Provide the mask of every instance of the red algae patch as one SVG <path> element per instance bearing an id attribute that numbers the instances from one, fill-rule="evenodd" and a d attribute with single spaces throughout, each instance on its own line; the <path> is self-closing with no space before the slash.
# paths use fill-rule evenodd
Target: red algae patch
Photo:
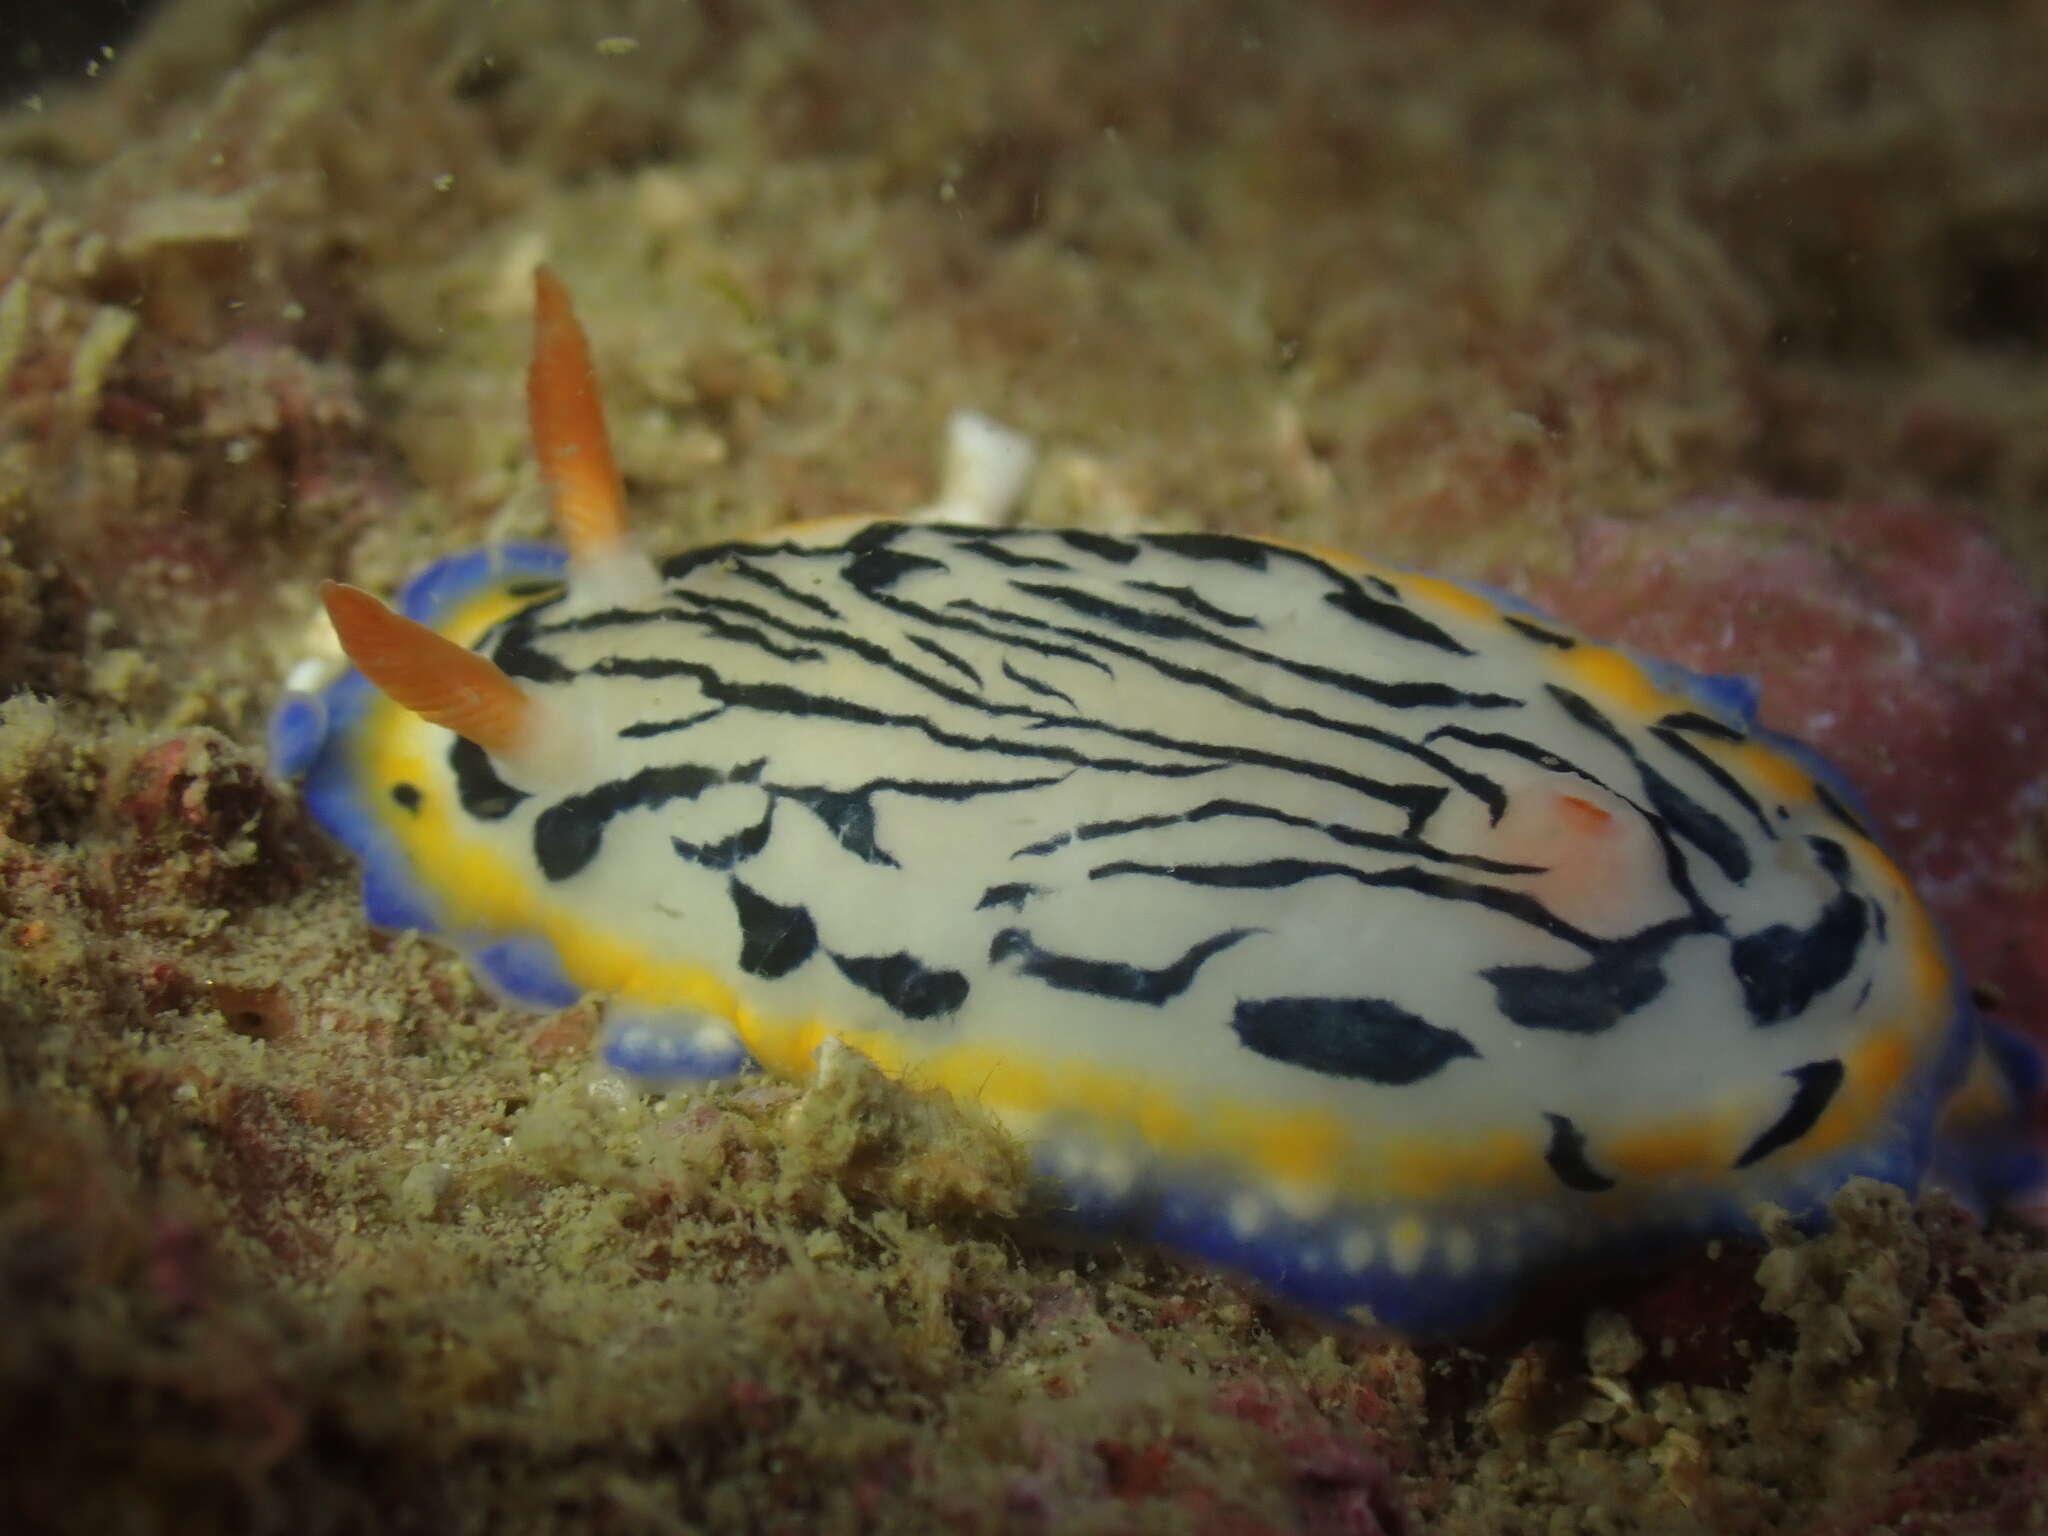
<path id="1" fill-rule="evenodd" d="M 1970 521 L 1923 507 L 1876 505 L 1819 506 L 1752 500 L 1688 506 L 1642 521 L 1590 520 L 1576 531 L 1569 570 L 1520 578 L 1532 597 L 1598 635 L 1706 672 L 1746 674 L 1761 683 L 1761 720 L 1822 750 L 1864 794 L 1878 826 L 1953 939 L 1966 972 L 1996 1013 L 2048 1040 L 2048 866 L 2042 863 L 2040 827 L 2048 805 L 2048 607 L 1998 544 Z"/>

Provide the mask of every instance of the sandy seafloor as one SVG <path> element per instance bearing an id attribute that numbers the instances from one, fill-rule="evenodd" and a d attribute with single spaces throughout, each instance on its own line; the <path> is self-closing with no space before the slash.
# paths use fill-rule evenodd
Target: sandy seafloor
<path id="1" fill-rule="evenodd" d="M 648 1102 L 590 1072 L 588 1007 L 538 1021 L 500 1009 L 433 943 L 365 928 L 349 870 L 263 771 L 263 718 L 330 574 L 385 588 L 440 551 L 544 528 L 520 405 L 532 265 L 545 258 L 570 282 L 594 338 L 635 512 L 657 550 L 822 512 L 906 510 L 931 497 L 945 413 L 974 404 L 1033 434 L 1045 452 L 1027 515 L 1059 525 L 1270 531 L 1523 585 L 1568 609 L 1761 674 L 1767 705 L 1887 779 L 1874 800 L 1960 934 L 1987 1003 L 2039 1028 L 2048 962 L 2040 793 L 2048 512 L 2048 6 L 1993 1 L 1660 5 L 917 3 L 182 0 L 73 87 L 46 82 L 0 132 L 0 870 L 0 1529 L 30 1531 L 2017 1532 L 2048 1530 L 2048 1259 L 2039 1236 L 1868 1187 L 1844 1198 L 1831 1236 L 1722 1247 L 1656 1273 L 1573 1279 L 1487 1339 L 1416 1348 L 1331 1329 L 1144 1249 L 1076 1251 L 1021 1226 L 1017 1150 L 963 1115 L 858 1076 L 811 1094 L 769 1082 Z"/>

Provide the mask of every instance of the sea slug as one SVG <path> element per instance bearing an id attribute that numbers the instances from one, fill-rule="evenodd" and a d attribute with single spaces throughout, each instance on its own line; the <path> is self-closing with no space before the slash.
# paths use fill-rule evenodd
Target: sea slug
<path id="1" fill-rule="evenodd" d="M 445 558 L 409 584 L 396 614 L 362 591 L 330 584 L 325 601 L 352 670 L 299 680 L 273 723 L 274 754 L 322 823 L 360 856 L 370 920 L 445 934 L 505 994 L 545 1008 L 601 995 L 610 1065 L 658 1085 L 764 1068 L 802 1077 L 830 1041 L 986 1108 L 1027 1143 L 1077 1221 L 1115 1224 L 1255 1276 L 1286 1298 L 1404 1330 L 1441 1331 L 1483 1320 L 1542 1265 L 1742 1228 L 1759 1200 L 1812 1214 L 1853 1175 L 1916 1186 L 1931 1173 L 1982 1202 L 2036 1177 L 2019 1112 L 2040 1077 L 2032 1051 L 1977 1018 L 1927 913 L 1835 774 L 1810 752 L 1757 726 L 1754 690 L 1607 648 L 1509 599 L 1355 558 L 1257 538 L 840 519 L 650 560 L 629 534 L 586 345 L 559 284 L 542 273 L 530 395 L 536 446 L 566 548 L 498 547 Z M 1014 493 L 1014 465 L 992 473 L 984 502 Z"/>

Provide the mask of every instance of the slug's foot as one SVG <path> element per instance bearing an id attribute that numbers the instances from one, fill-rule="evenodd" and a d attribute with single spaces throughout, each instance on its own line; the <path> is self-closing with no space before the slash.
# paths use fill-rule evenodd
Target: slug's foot
<path id="1" fill-rule="evenodd" d="M 598 1053 L 602 1063 L 646 1091 L 658 1091 L 732 1077 L 755 1066 L 732 1026 L 715 1015 L 689 1010 L 661 1012 L 616 1006 L 609 1007 Z"/>

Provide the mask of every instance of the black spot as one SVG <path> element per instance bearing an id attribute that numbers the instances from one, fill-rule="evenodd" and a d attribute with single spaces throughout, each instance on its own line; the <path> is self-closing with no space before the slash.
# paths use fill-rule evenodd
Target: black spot
<path id="1" fill-rule="evenodd" d="M 956 653 L 938 642 L 911 632 L 907 637 L 910 642 L 966 677 L 978 688 L 982 686 L 982 679 L 978 670 Z"/>
<path id="2" fill-rule="evenodd" d="M 494 821 L 506 818 L 528 795 L 504 782 L 496 772 L 483 748 L 465 738 L 457 737 L 450 749 L 448 761 L 455 776 L 458 799 L 465 812 L 481 820 Z"/>
<path id="3" fill-rule="evenodd" d="M 1469 655 L 1471 650 L 1441 628 L 1396 600 L 1387 600 L 1371 596 L 1357 583 L 1347 580 L 1337 590 L 1327 593 L 1324 600 L 1330 606 L 1381 631 L 1424 644 L 1454 655 Z"/>
<path id="4" fill-rule="evenodd" d="M 844 618 L 839 610 L 814 592 L 797 588 L 770 571 L 759 567 L 736 561 L 730 570 L 735 577 L 760 587 L 825 618 L 836 621 Z"/>
<path id="5" fill-rule="evenodd" d="M 1803 1065 L 1786 1073 L 1797 1085 L 1790 1104 L 1778 1120 L 1757 1137 L 1735 1162 L 1736 1169 L 1748 1167 L 1802 1137 L 1812 1128 L 1838 1091 L 1845 1077 L 1845 1069 L 1841 1060 L 1829 1059 Z"/>
<path id="6" fill-rule="evenodd" d="M 1040 892 L 1042 887 L 1026 882 L 997 884 L 986 889 L 977 904 L 976 910 L 986 910 L 1004 907 L 1020 910 L 1026 900 Z"/>
<path id="7" fill-rule="evenodd" d="M 1115 677 L 1114 669 L 1105 661 L 1083 649 L 991 627 L 951 613 L 942 614 L 908 605 L 905 611 L 920 619 L 992 641 L 1012 650 L 1022 649 L 1046 657 L 1057 657 L 1091 667 L 1109 677 Z M 946 605 L 947 609 L 976 614 L 1001 623 L 1047 632 L 1056 631 L 1057 627 L 1027 616 L 988 606 L 967 598 L 953 598 Z"/>
<path id="8" fill-rule="evenodd" d="M 1665 715 L 1658 723 L 1660 727 L 1686 731 L 1724 741 L 1741 741 L 1747 739 L 1747 733 L 1711 717 L 1692 711 L 1683 711 Z"/>
<path id="9" fill-rule="evenodd" d="M 694 763 L 644 769 L 627 779 L 611 781 L 583 794 L 568 797 L 545 809 L 536 820 L 533 837 L 535 856 L 545 876 L 552 881 L 567 879 L 584 869 L 598 852 L 610 819 L 627 811 L 658 806 L 672 799 L 693 799 L 724 778 L 717 770 Z"/>
<path id="10" fill-rule="evenodd" d="M 664 582 L 671 584 L 679 582 L 700 568 L 725 562 L 737 562 L 742 555 L 765 553 L 762 546 L 727 541 L 715 544 L 701 545 L 664 558 L 659 567 Z"/>
<path id="11" fill-rule="evenodd" d="M 735 878 L 728 887 L 741 932 L 740 966 L 746 973 L 771 980 L 783 977 L 806 962 L 817 949 L 816 927 L 805 907 L 778 905 Z"/>
<path id="12" fill-rule="evenodd" d="M 1369 867 L 1326 860 L 1282 858 L 1237 864 L 1149 864 L 1132 860 L 1114 861 L 1089 869 L 1090 880 L 1133 876 L 1204 887 L 1238 890 L 1282 890 L 1326 878 L 1348 879 L 1368 887 L 1403 889 L 1435 899 L 1474 904 L 1505 914 L 1594 954 L 1602 950 L 1601 940 L 1556 916 L 1534 896 L 1487 882 L 1467 880 L 1412 866 Z M 1044 852 L 1069 836 L 1063 833 L 1060 839 L 1018 852 Z"/>
<path id="13" fill-rule="evenodd" d="M 504 590 L 510 596 L 521 598 L 531 598 L 560 595 L 564 589 L 563 582 L 550 578 L 530 578 L 513 581 L 507 584 Z"/>
<path id="14" fill-rule="evenodd" d="M 1060 540 L 1070 547 L 1105 561 L 1118 564 L 1127 564 L 1136 558 L 1139 552 L 1138 546 L 1130 541 L 1079 529 L 1070 529 L 1059 532 Z"/>
<path id="15" fill-rule="evenodd" d="M 870 788 L 840 791 L 809 787 L 791 787 L 778 791 L 804 805 L 816 815 L 840 845 L 865 863 L 887 867 L 898 867 L 898 862 L 876 844 L 876 819 Z"/>
<path id="16" fill-rule="evenodd" d="M 541 603 L 521 612 L 506 623 L 495 641 L 489 644 L 488 652 L 495 666 L 512 678 L 542 684 L 558 683 L 574 679 L 576 672 L 554 656 L 538 648 L 534 642 L 534 634 L 551 603 Z"/>
<path id="17" fill-rule="evenodd" d="M 673 594 L 674 600 L 691 605 L 690 611 L 666 610 L 655 616 L 666 622 L 694 627 L 715 638 L 758 651 L 779 661 L 802 663 L 822 660 L 825 653 L 810 645 L 784 645 L 753 625 L 733 622 L 721 616 L 716 609 L 766 615 L 766 610 L 742 600 L 721 600 L 686 591 Z M 645 615 L 631 614 L 625 616 L 630 623 L 645 623 Z"/>
<path id="18" fill-rule="evenodd" d="M 1504 752 L 1552 772 L 1570 773 L 1602 788 L 1608 787 L 1599 777 L 1583 767 L 1518 736 L 1501 732 L 1479 732 L 1463 726 L 1450 725 L 1433 728 L 1423 738 L 1424 745 L 1432 745 L 1439 740 L 1451 740 L 1485 750 Z"/>
<path id="19" fill-rule="evenodd" d="M 1033 676 L 1020 672 L 1006 658 L 1001 664 L 1001 670 L 1005 676 L 1038 696 L 1055 699 L 1062 702 L 1078 713 L 1080 707 L 1071 695 Z"/>
<path id="20" fill-rule="evenodd" d="M 1813 925 L 1802 929 L 1780 923 L 1733 941 L 1732 965 L 1753 1022 L 1771 1026 L 1802 1013 L 1813 1000 L 1843 980 L 1853 968 L 1868 928 L 1868 907 L 1861 898 L 1842 891 L 1829 902 Z"/>
<path id="21" fill-rule="evenodd" d="M 1370 850 L 1496 874 L 1533 875 L 1545 873 L 1545 866 L 1494 859 L 1480 855 L 1448 852 L 1419 839 L 1362 831 L 1342 823 L 1320 821 L 1261 804 L 1226 798 L 1208 800 L 1186 811 L 1086 823 L 1073 831 L 1075 841 L 1095 841 L 1174 826 L 1197 824 L 1220 818 L 1254 819 L 1314 831 L 1343 846 Z"/>
<path id="22" fill-rule="evenodd" d="M 1678 834 L 1703 852 L 1731 882 L 1738 884 L 1745 882 L 1751 871 L 1751 861 L 1744 839 L 1724 820 L 1704 807 L 1640 758 L 1636 764 L 1652 804 Z"/>
<path id="23" fill-rule="evenodd" d="M 758 855 L 766 845 L 772 829 L 774 806 L 771 801 L 768 811 L 755 823 L 723 838 L 704 843 L 692 843 L 678 837 L 671 837 L 672 847 L 679 857 L 713 871 L 726 872 Z"/>
<path id="24" fill-rule="evenodd" d="M 1661 723 L 1651 729 L 1651 734 L 1668 749 L 1687 760 L 1752 817 L 1766 838 L 1775 841 L 1779 835 L 1760 805 L 1742 783 L 1699 747 L 1682 731 Z M 1668 716 L 1666 721 L 1681 717 Z"/>
<path id="25" fill-rule="evenodd" d="M 1258 619 L 1225 609 L 1211 602 L 1190 586 L 1129 579 L 1124 584 L 1130 589 L 1166 598 L 1199 617 L 1229 628 L 1258 629 L 1263 627 Z"/>
<path id="26" fill-rule="evenodd" d="M 1455 1059 L 1480 1055 L 1462 1033 L 1435 1025 L 1389 1001 L 1370 998 L 1289 997 L 1244 1001 L 1236 1005 L 1231 1025 L 1243 1044 L 1257 1054 L 1327 1075 L 1361 1079 L 1389 1086 L 1407 1086 L 1435 1074 Z"/>
<path id="27" fill-rule="evenodd" d="M 1023 973 L 1054 988 L 1158 1007 L 1184 993 L 1205 961 L 1259 930 L 1239 929 L 1217 934 L 1194 945 L 1175 961 L 1161 968 L 1145 968 L 1126 962 L 1099 960 L 1057 953 L 1040 948 L 1025 929 L 1009 927 L 995 935 L 988 954 L 991 963 L 1021 956 Z"/>
<path id="28" fill-rule="evenodd" d="M 725 713 L 724 706 L 714 706 L 685 716 L 651 721 L 636 721 L 620 728 L 617 733 L 619 738 L 629 740 L 644 739 L 680 732 Z"/>
<path id="29" fill-rule="evenodd" d="M 1814 836 L 1807 838 L 1807 842 L 1823 869 L 1840 885 L 1846 885 L 1849 877 L 1849 859 L 1846 851 L 1841 844 L 1829 838 Z"/>
<path id="30" fill-rule="evenodd" d="M 1495 989 L 1497 1005 L 1510 1021 L 1527 1028 L 1577 1034 L 1601 1033 L 1659 996 L 1667 983 L 1661 960 L 1679 930 L 1667 923 L 1606 948 L 1583 966 L 1568 969 L 1531 965 L 1497 966 L 1481 973 Z"/>
<path id="31" fill-rule="evenodd" d="M 896 868 L 899 862 L 878 843 L 874 796 L 885 793 L 959 803 L 983 796 L 1025 792 L 1059 782 L 1065 775 L 1043 777 L 989 780 L 878 779 L 849 789 L 834 790 L 813 786 L 768 786 L 775 795 L 798 802 L 815 814 L 842 847 L 867 864 Z M 741 769 L 729 776 L 736 782 Z"/>
<path id="32" fill-rule="evenodd" d="M 1533 641 L 1562 650 L 1574 649 L 1578 642 L 1573 638 L 1516 615 L 1504 615 L 1504 621 L 1509 627 Z"/>
<path id="33" fill-rule="evenodd" d="M 995 534 L 961 538 L 960 547 L 1009 568 L 1030 568 L 1069 571 L 1072 567 L 1056 559 L 1019 554 L 1002 546 Z"/>
<path id="34" fill-rule="evenodd" d="M 392 800 L 406 811 L 417 814 L 422 803 L 422 795 L 417 786 L 409 782 L 402 782 L 393 786 L 390 792 Z"/>
<path id="35" fill-rule="evenodd" d="M 1012 584 L 1020 592 L 1060 604 L 1090 619 L 1151 638 L 1177 642 L 1206 640 L 1215 643 L 1217 639 L 1187 619 L 1111 600 L 1081 588 L 1015 579 Z"/>
<path id="36" fill-rule="evenodd" d="M 1085 588 L 1020 580 L 1012 580 L 1015 591 L 1054 603 L 1088 621 L 1095 631 L 1094 642 L 1098 647 L 1137 657 L 1160 673 L 1210 690 L 1253 708 L 1387 745 L 1423 761 L 1442 774 L 1464 783 L 1456 766 L 1377 726 L 1339 721 L 1315 711 L 1278 706 L 1261 692 L 1228 681 L 1211 668 L 1179 665 L 1164 658 L 1158 645 L 1133 645 L 1101 630 L 1121 631 L 1153 640 L 1211 647 L 1316 683 L 1399 708 L 1520 708 L 1523 701 L 1504 694 L 1473 693 L 1439 680 L 1384 681 L 1262 650 L 1185 618 L 1114 601 Z M 1013 622 L 1036 627 L 1049 627 L 1025 616 L 982 610 Z M 1054 624 L 1053 631 L 1085 640 L 1089 634 Z M 966 599 L 955 604 L 980 608 Z"/>
<path id="37" fill-rule="evenodd" d="M 846 540 L 843 549 L 857 554 L 887 547 L 910 530 L 912 525 L 886 520 L 875 520 L 860 527 Z"/>
<path id="38" fill-rule="evenodd" d="M 860 554 L 842 570 L 842 578 L 866 596 L 872 596 L 887 589 L 912 571 L 924 570 L 945 571 L 944 562 L 927 557 L 878 547 Z"/>
<path id="39" fill-rule="evenodd" d="M 1150 534 L 1146 542 L 1195 560 L 1227 562 L 1249 570 L 1264 570 L 1269 547 L 1254 540 L 1226 534 L 1194 532 Z"/>
<path id="40" fill-rule="evenodd" d="M 969 982 L 960 972 L 929 967 L 908 953 L 898 952 L 887 956 L 861 957 L 834 954 L 830 957 L 849 981 L 886 1002 L 906 1019 L 918 1020 L 935 1018 L 957 1011 L 969 993 Z"/>
<path id="41" fill-rule="evenodd" d="M 1552 1132 L 1545 1156 L 1550 1169 L 1565 1187 L 1582 1193 L 1597 1193 L 1612 1189 L 1616 1181 L 1596 1171 L 1588 1159 L 1584 1135 L 1567 1116 L 1551 1113 L 1545 1115 Z"/>

